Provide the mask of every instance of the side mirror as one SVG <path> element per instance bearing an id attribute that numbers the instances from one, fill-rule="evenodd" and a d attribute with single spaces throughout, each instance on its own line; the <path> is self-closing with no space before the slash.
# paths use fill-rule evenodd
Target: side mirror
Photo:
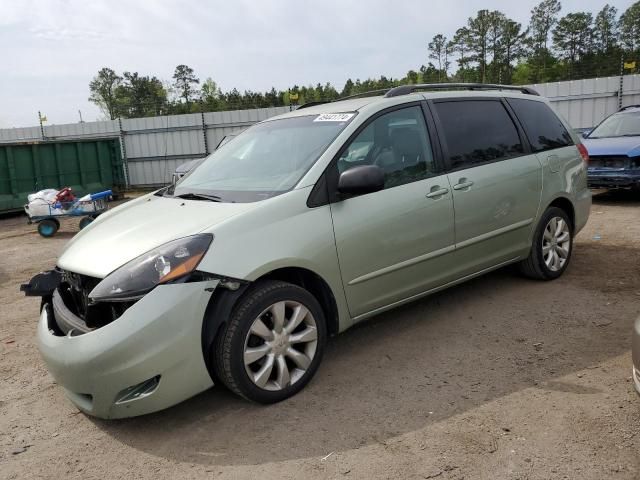
<path id="1" fill-rule="evenodd" d="M 360 165 L 352 168 L 343 172 L 340 176 L 338 182 L 338 191 L 343 194 L 357 195 L 375 192 L 384 189 L 384 173 L 381 168 L 375 165 Z"/>
<path id="2" fill-rule="evenodd" d="M 587 138 L 590 133 L 591 133 L 593 129 L 587 129 L 589 130 L 584 130 L 581 135 L 583 138 Z"/>

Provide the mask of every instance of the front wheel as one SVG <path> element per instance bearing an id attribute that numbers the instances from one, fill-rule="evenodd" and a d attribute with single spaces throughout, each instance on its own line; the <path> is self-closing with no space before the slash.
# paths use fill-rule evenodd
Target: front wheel
<path id="1" fill-rule="evenodd" d="M 222 380 L 229 389 L 240 396 L 259 403 L 273 403 L 286 399 L 301 390 L 315 374 L 321 360 L 326 339 L 326 324 L 322 309 L 315 297 L 301 287 L 280 281 L 264 281 L 255 285 L 241 298 L 224 330 L 217 339 L 213 361 L 217 377 Z"/>
<path id="2" fill-rule="evenodd" d="M 521 272 L 526 276 L 540 280 L 552 280 L 562 275 L 568 266 L 571 257 L 573 242 L 573 228 L 570 219 L 565 211 L 556 207 L 550 207 L 544 213 L 535 231 L 532 246 L 529 256 L 519 264 Z"/>

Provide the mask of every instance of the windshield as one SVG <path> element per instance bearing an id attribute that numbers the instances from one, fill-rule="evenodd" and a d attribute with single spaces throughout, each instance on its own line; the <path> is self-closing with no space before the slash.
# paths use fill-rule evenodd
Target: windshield
<path id="1" fill-rule="evenodd" d="M 292 189 L 296 184 L 356 114 L 354 113 L 301 116 L 263 122 L 252 127 L 222 146 L 212 154 L 200 165 L 181 180 L 175 187 L 168 190 L 165 195 L 183 196 L 191 193 L 214 195 L 224 202 L 252 202 L 272 197 Z"/>
<path id="2" fill-rule="evenodd" d="M 611 116 L 606 119 L 588 135 L 588 138 L 619 137 L 624 136 L 640 136 L 640 112 L 628 112 L 626 113 L 618 113 Z"/>

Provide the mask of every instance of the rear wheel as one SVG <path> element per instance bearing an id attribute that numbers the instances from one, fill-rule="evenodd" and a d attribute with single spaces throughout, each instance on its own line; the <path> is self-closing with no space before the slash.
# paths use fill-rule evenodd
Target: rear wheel
<path id="1" fill-rule="evenodd" d="M 87 226 L 91 223 L 93 222 L 94 218 L 90 217 L 84 217 L 80 220 L 79 225 L 80 230 L 84 229 Z"/>
<path id="2" fill-rule="evenodd" d="M 537 227 L 529 256 L 519 264 L 521 272 L 528 277 L 541 280 L 552 280 L 562 275 L 568 266 L 571 257 L 573 242 L 573 227 L 567 213 L 562 209 L 555 207 L 550 207 L 544 213 Z"/>
<path id="3" fill-rule="evenodd" d="M 326 324 L 322 309 L 313 295 L 298 286 L 278 281 L 265 281 L 256 285 L 241 298 L 225 329 L 218 337 L 213 360 L 217 375 L 231 391 L 250 400 L 262 403 L 273 403 L 286 399 L 301 390 L 312 378 L 320 363 L 326 338 Z"/>
<path id="4" fill-rule="evenodd" d="M 58 219 L 46 219 L 39 222 L 37 226 L 38 232 L 41 236 L 46 238 L 51 237 L 58 231 L 60 225 Z"/>

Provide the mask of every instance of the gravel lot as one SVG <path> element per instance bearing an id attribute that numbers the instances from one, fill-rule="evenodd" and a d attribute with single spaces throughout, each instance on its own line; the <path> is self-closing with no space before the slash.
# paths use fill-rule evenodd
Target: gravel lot
<path id="1" fill-rule="evenodd" d="M 633 319 L 640 313 L 640 198 L 621 193 L 596 196 L 588 225 L 577 238 L 572 263 L 563 278 L 547 284 L 519 278 L 511 269 L 504 269 L 383 315 L 331 340 L 317 377 L 302 393 L 285 402 L 267 407 L 250 404 L 217 387 L 167 411 L 135 419 L 106 422 L 86 417 L 74 408 L 43 367 L 33 339 L 40 300 L 22 296 L 17 287 L 38 271 L 51 268 L 66 241 L 77 231 L 77 222 L 65 222 L 54 239 L 43 239 L 19 216 L 0 218 L 0 478 L 183 478 L 250 479 L 320 478 L 459 479 L 640 478 L 640 400 L 633 390 L 630 375 L 630 336 Z"/>

